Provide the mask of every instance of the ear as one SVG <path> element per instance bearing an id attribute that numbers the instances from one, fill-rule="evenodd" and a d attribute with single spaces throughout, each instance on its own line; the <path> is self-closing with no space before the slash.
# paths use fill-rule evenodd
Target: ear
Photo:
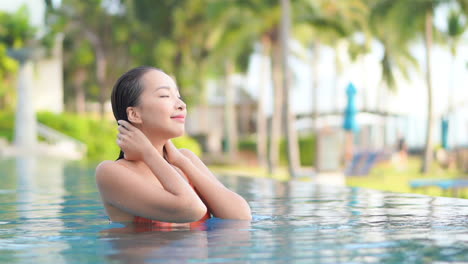
<path id="1" fill-rule="evenodd" d="M 140 112 L 134 107 L 127 107 L 126 112 L 127 112 L 127 116 L 129 121 L 134 124 L 141 124 L 142 122 Z"/>

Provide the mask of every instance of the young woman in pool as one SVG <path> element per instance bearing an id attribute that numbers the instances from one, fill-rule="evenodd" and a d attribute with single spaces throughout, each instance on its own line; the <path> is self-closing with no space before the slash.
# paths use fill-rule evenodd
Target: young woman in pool
<path id="1" fill-rule="evenodd" d="M 117 143 L 122 150 L 117 161 L 103 161 L 96 169 L 96 180 L 104 206 L 111 221 L 118 222 L 149 223 L 163 225 L 171 223 L 188 223 L 195 224 L 213 216 L 220 218 L 247 220 L 252 219 L 249 204 L 239 195 L 226 188 L 210 171 L 194 153 L 186 149 L 177 149 L 169 139 L 183 135 L 186 112 L 186 105 L 182 100 L 175 82 L 172 78 L 159 69 L 144 66 L 132 69 L 119 78 L 113 89 L 111 98 L 113 113 L 119 125 Z"/>

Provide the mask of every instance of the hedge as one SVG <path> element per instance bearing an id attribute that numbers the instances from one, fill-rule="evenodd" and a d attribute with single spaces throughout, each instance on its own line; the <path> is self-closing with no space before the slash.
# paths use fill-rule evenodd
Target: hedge
<path id="1" fill-rule="evenodd" d="M 67 113 L 56 114 L 49 112 L 38 112 L 37 117 L 39 122 L 86 144 L 87 148 L 87 159 L 91 161 L 96 161 L 108 159 L 113 160 L 117 158 L 120 151 L 116 143 L 116 137 L 118 132 L 116 123 L 108 120 L 99 120 L 75 114 Z M 14 113 L 10 112 L 0 112 L 0 137 L 3 137 L 12 143 L 14 135 Z M 201 155 L 201 148 L 197 141 L 187 136 L 177 138 L 173 139 L 174 144 L 179 148 L 187 148 L 191 150 L 197 155 Z"/>
<path id="2" fill-rule="evenodd" d="M 315 161 L 316 153 L 316 144 L 315 135 L 308 135 L 299 137 L 300 162 L 302 166 L 313 166 Z M 244 150 L 249 151 L 256 152 L 256 140 L 252 138 L 248 138 L 246 139 L 240 140 L 238 146 L 240 150 Z M 287 165 L 287 161 L 286 142 L 284 138 L 280 140 L 280 147 L 279 151 L 280 159 L 280 165 Z"/>

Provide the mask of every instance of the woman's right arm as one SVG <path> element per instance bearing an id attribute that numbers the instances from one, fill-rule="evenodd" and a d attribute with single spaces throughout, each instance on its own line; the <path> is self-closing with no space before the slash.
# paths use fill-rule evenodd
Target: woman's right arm
<path id="1" fill-rule="evenodd" d="M 155 220 L 167 222 L 183 223 L 196 221 L 200 219 L 205 215 L 207 208 L 195 192 L 190 186 L 169 163 L 164 160 L 154 147 L 140 147 L 148 143 L 143 141 L 147 139 L 145 135 L 135 127 L 127 125 L 127 130 L 120 133 L 127 135 L 120 138 L 119 146 L 121 146 L 125 153 L 133 157 L 140 157 L 147 165 L 160 182 L 163 188 L 158 185 L 156 181 L 148 181 L 148 178 L 142 177 L 126 167 L 115 162 L 109 161 L 102 162 L 96 169 L 96 181 L 102 197 L 104 201 L 122 210 L 131 214 Z M 134 154 L 138 151 L 138 155 Z"/>

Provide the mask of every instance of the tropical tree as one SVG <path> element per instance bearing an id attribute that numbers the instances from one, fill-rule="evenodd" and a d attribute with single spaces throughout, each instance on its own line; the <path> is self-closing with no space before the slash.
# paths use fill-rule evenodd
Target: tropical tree
<path id="1" fill-rule="evenodd" d="M 332 47 L 335 51 L 335 58 L 336 80 L 341 71 L 340 62 L 342 59 L 338 50 L 338 45 L 343 41 L 348 42 L 350 47 L 349 52 L 352 58 L 356 58 L 359 54 L 369 52 L 369 42 L 367 37 L 365 43 L 358 45 L 354 42 L 352 37 L 356 34 L 361 34 L 368 37 L 367 21 L 368 13 L 368 7 L 362 0 L 340 1 L 331 1 L 321 0 L 319 1 L 302 1 L 301 5 L 296 5 L 297 20 L 298 26 L 296 26 L 295 36 L 307 46 L 309 46 L 313 55 L 311 64 L 312 80 L 312 100 L 314 107 L 312 114 L 314 128 L 317 127 L 316 121 L 318 113 L 318 86 L 320 82 L 319 64 L 321 50 L 323 46 L 327 46 Z M 338 89 L 337 82 L 335 82 L 335 96 L 338 94 L 336 90 Z"/>
<path id="2" fill-rule="evenodd" d="M 214 1 L 210 1 L 206 9 L 208 13 L 207 19 L 212 26 L 205 45 L 210 48 L 210 53 L 208 57 L 209 71 L 219 76 L 224 76 L 224 80 L 225 102 L 224 106 L 225 110 L 225 129 L 227 133 L 227 143 L 229 155 L 234 158 L 237 154 L 238 136 L 237 120 L 235 106 L 235 88 L 231 77 L 236 72 L 246 72 L 249 55 L 251 54 L 257 34 L 256 28 L 244 22 L 252 18 L 254 14 L 244 6 L 236 3 L 231 3 L 228 7 L 225 2 Z M 222 64 L 224 67 L 217 66 Z"/>
<path id="3" fill-rule="evenodd" d="M 411 68 L 419 68 L 418 62 L 410 51 L 410 45 L 411 41 L 414 37 L 414 33 L 408 30 L 402 31 L 394 24 L 398 22 L 396 17 L 388 14 L 390 7 L 387 2 L 377 2 L 369 0 L 366 2 L 370 9 L 368 19 L 369 29 L 373 39 L 379 43 L 383 50 L 383 54 L 380 60 L 381 70 L 381 81 L 378 89 L 376 101 L 382 113 L 383 123 L 382 129 L 383 146 L 387 141 L 387 124 L 388 118 L 385 99 L 385 95 L 388 91 L 393 93 L 397 91 L 397 76 L 401 76 L 405 79 L 409 79 L 409 72 Z M 394 16 L 398 16 L 395 12 Z"/>
<path id="4" fill-rule="evenodd" d="M 451 66 L 452 70 L 451 69 L 452 77 L 451 75 L 448 105 L 446 114 L 449 115 L 453 108 L 453 93 L 455 65 L 458 47 L 462 36 L 466 30 L 468 26 L 466 19 L 460 10 L 452 9 L 450 12 L 447 23 L 448 24 L 446 34 L 449 43 L 448 43 L 450 51 L 452 58 Z"/>
<path id="5" fill-rule="evenodd" d="M 434 13 L 437 8 L 447 2 L 440 0 L 423 0 L 415 1 L 393 0 L 384 0 L 379 2 L 381 9 L 386 17 L 391 17 L 393 21 L 393 25 L 397 28 L 399 33 L 405 36 L 410 36 L 414 39 L 420 40 L 422 37 L 425 49 L 425 77 L 428 101 L 427 106 L 427 119 L 426 136 L 423 159 L 421 170 L 424 174 L 428 172 L 432 162 L 433 148 L 433 125 L 434 119 L 433 108 L 432 67 L 431 60 L 432 48 L 434 40 Z M 466 0 L 455 0 L 465 12 L 468 5 Z"/>
<path id="6" fill-rule="evenodd" d="M 268 172 L 273 173 L 278 165 L 279 159 L 279 142 L 281 134 L 281 130 L 282 98 L 283 94 L 282 87 L 281 52 L 280 47 L 279 28 L 281 16 L 281 8 L 277 0 L 265 0 L 261 1 L 246 0 L 238 2 L 255 15 L 249 19 L 249 25 L 254 26 L 262 45 L 263 57 L 270 57 L 271 65 L 271 72 L 273 87 L 273 113 L 271 119 L 268 138 L 267 136 L 256 135 L 258 139 L 262 141 L 257 145 L 262 148 L 260 153 L 264 153 L 266 146 L 269 145 L 268 157 L 266 158 L 267 162 Z M 268 130 L 258 126 L 266 125 L 265 120 L 259 119 L 257 121 L 257 132 Z M 267 144 L 263 141 L 269 138 L 269 143 Z M 263 96 L 259 96 L 259 100 L 263 100 Z M 263 101 L 259 101 L 259 105 L 263 105 Z M 262 112 L 258 116 L 264 116 Z M 260 106 L 257 110 L 261 111 Z M 264 87 L 265 84 L 260 84 Z M 264 158 L 259 159 L 264 161 Z"/>
<path id="7" fill-rule="evenodd" d="M 300 162 L 297 134 L 295 127 L 295 116 L 291 108 L 290 98 L 291 78 L 290 63 L 289 65 L 290 49 L 289 44 L 290 40 L 291 22 L 291 4 L 289 0 L 281 0 L 282 15 L 281 24 L 281 36 L 282 58 L 283 96 L 284 107 L 283 110 L 283 122 L 286 140 L 287 152 L 288 168 L 289 174 L 293 177 L 295 177 L 297 172 L 301 165 Z"/>
<path id="8" fill-rule="evenodd" d="M 273 112 L 269 137 L 263 136 L 262 132 L 267 131 L 266 127 L 266 117 L 262 111 L 264 102 L 264 97 L 259 95 L 259 102 L 257 122 L 257 137 L 259 141 L 257 145 L 259 149 L 259 160 L 267 160 L 268 172 L 273 173 L 278 164 L 279 158 L 279 141 L 281 133 L 282 95 L 281 62 L 281 54 L 279 33 L 279 29 L 281 14 L 281 8 L 277 0 L 264 0 L 260 1 L 248 0 L 243 0 L 232 2 L 226 10 L 230 9 L 239 10 L 238 14 L 242 13 L 240 22 L 243 22 L 247 31 L 254 33 L 262 45 L 263 55 L 271 58 L 271 68 L 274 92 Z M 266 153 L 266 139 L 269 138 L 269 149 L 268 158 L 260 157 L 261 153 Z M 222 4 L 226 4 L 225 0 Z"/>
<path id="9" fill-rule="evenodd" d="M 108 2 L 100 0 L 85 1 L 69 0 L 61 1 L 59 5 L 55 6 L 50 0 L 46 1 L 49 26 L 54 29 L 51 34 L 62 32 L 65 34 L 65 38 L 73 38 L 71 42 L 83 43 L 83 37 L 92 48 L 95 63 L 87 69 L 94 69 L 94 79 L 98 87 L 96 95 L 100 105 L 100 114 L 102 118 L 105 111 L 105 103 L 108 99 L 110 94 L 110 87 L 117 76 L 121 74 L 122 70 L 128 68 L 129 60 L 128 46 L 131 42 L 131 31 L 127 17 L 124 12 L 113 11 L 107 6 Z M 73 78 L 83 79 L 83 74 L 76 72 L 70 76 Z M 75 86 L 82 81 L 77 79 Z M 71 50 L 72 54 L 77 50 Z M 92 89 L 89 94 L 93 95 Z"/>
<path id="10" fill-rule="evenodd" d="M 14 104 L 15 84 L 16 77 L 19 67 L 18 61 L 10 57 L 11 51 L 23 48 L 30 45 L 34 38 L 36 29 L 30 25 L 29 21 L 28 10 L 24 5 L 14 13 L 0 12 L 0 109 L 5 108 L 12 108 Z"/>

